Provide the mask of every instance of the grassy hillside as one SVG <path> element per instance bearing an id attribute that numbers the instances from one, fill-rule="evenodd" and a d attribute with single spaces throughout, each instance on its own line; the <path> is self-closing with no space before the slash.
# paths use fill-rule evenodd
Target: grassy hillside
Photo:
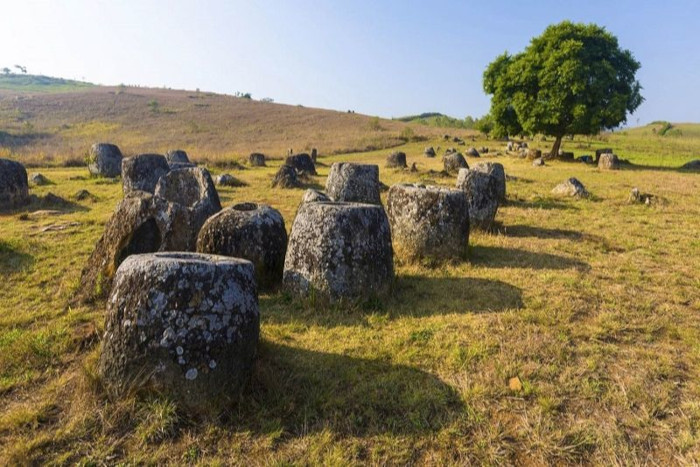
<path id="1" fill-rule="evenodd" d="M 612 173 L 578 163 L 552 162 L 540 169 L 519 158 L 497 157 L 510 177 L 507 203 L 498 210 L 496 233 L 472 232 L 469 261 L 441 266 L 398 264 L 395 292 L 388 300 L 367 309 L 320 308 L 277 293 L 261 296 L 261 344 L 253 381 L 229 413 L 217 420 L 194 420 L 181 413 L 173 402 L 162 398 L 109 400 L 95 371 L 104 321 L 104 303 L 71 308 L 68 300 L 78 281 L 80 271 L 121 195 L 121 185 L 88 177 L 85 168 L 41 169 L 54 184 L 31 189 L 39 197 L 51 192 L 72 201 L 65 206 L 35 204 L 16 212 L 0 214 L 0 309 L 0 464 L 14 464 L 275 464 L 378 465 L 395 464 L 694 464 L 700 461 L 700 285 L 698 228 L 700 176 L 657 167 L 659 159 L 675 167 L 687 159 L 672 153 L 660 156 L 630 133 L 601 140 L 566 142 L 578 154 L 612 142 L 636 141 L 637 164 Z M 403 146 L 418 173 L 383 168 L 387 150 L 323 157 L 311 186 L 323 186 L 332 162 L 351 161 L 379 164 L 381 181 L 387 185 L 409 181 L 454 186 L 455 177 L 440 178 L 441 160 L 422 157 L 423 145 L 441 145 L 437 139 Z M 303 191 L 269 188 L 279 160 L 267 167 L 234 171 L 249 186 L 219 189 L 223 206 L 248 201 L 269 203 L 282 212 L 289 230 Z M 551 187 L 573 175 L 582 181 L 594 196 L 587 201 L 552 197 Z M 627 204 L 632 186 L 660 197 L 652 206 Z M 73 201 L 78 189 L 89 189 L 95 200 Z M 482 139 L 476 145 L 495 145 Z"/>
<path id="2" fill-rule="evenodd" d="M 91 86 L 77 92 L 61 93 L 40 93 L 0 90 L 0 144 L 16 158 L 28 163 L 50 165 L 73 159 L 81 159 L 91 144 L 98 141 L 116 142 L 126 155 L 147 152 L 163 152 L 175 148 L 184 149 L 200 160 L 235 159 L 256 151 L 280 157 L 290 148 L 300 152 L 315 147 L 323 154 L 359 151 L 391 147 L 405 142 L 400 138 L 407 127 L 413 128 L 408 135 L 414 137 L 437 135 L 441 130 L 432 128 L 357 114 L 255 101 L 250 99 L 210 93 L 127 87 L 109 87 Z M 463 138 L 468 132 L 459 132 Z"/>
<path id="3" fill-rule="evenodd" d="M 0 90 L 7 90 L 25 92 L 58 93 L 84 90 L 94 86 L 92 83 L 57 78 L 40 75 L 14 74 L 0 74 Z"/>

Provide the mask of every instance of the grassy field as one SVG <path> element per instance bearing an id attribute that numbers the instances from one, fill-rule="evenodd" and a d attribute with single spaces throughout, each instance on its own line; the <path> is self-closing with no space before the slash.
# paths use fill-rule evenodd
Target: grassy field
<path id="1" fill-rule="evenodd" d="M 129 463 L 216 464 L 549 464 L 578 463 L 663 465 L 700 462 L 700 224 L 700 175 L 672 169 L 700 154 L 700 138 L 659 138 L 643 128 L 592 139 L 564 143 L 579 155 L 609 145 L 632 164 L 620 171 L 604 172 L 584 164 L 553 162 L 539 169 L 516 157 L 481 158 L 503 163 L 509 176 L 507 203 L 498 210 L 496 233 L 471 233 L 469 262 L 441 266 L 397 264 L 395 293 L 383 303 L 367 309 L 319 309 L 278 294 L 260 296 L 262 336 L 254 378 L 234 408 L 217 420 L 192 420 L 181 414 L 173 402 L 162 398 L 108 400 L 95 371 L 104 319 L 104 303 L 73 308 L 68 304 L 82 267 L 121 195 L 121 185 L 88 177 L 85 168 L 40 169 L 54 184 L 31 189 L 40 198 L 51 192 L 70 201 L 65 205 L 34 203 L 27 209 L 0 215 L 0 447 L 0 463 L 101 464 Z M 321 157 L 314 186 L 322 187 L 333 161 L 356 161 L 380 164 L 380 179 L 387 185 L 405 181 L 454 185 L 456 177 L 442 178 L 428 171 L 441 169 L 440 158 L 423 158 L 422 147 L 440 140 L 404 145 L 410 164 L 416 161 L 419 173 L 382 168 L 388 150 Z M 278 162 L 269 167 L 232 171 L 249 186 L 219 189 L 224 207 L 242 201 L 267 202 L 281 211 L 289 229 L 303 190 L 271 189 L 270 184 Z M 551 188 L 571 176 L 579 178 L 593 195 L 589 200 L 552 198 Z M 627 198 L 632 186 L 659 198 L 652 206 L 628 204 Z M 95 198 L 78 202 L 72 198 L 79 189 L 87 189 Z"/>

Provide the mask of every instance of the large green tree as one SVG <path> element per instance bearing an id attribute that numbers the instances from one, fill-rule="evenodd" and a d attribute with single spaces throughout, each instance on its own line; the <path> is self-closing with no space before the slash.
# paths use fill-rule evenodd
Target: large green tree
<path id="1" fill-rule="evenodd" d="M 628 113 L 633 113 L 643 101 L 640 84 L 634 77 L 640 65 L 629 50 L 624 50 L 619 47 L 617 38 L 603 28 L 594 24 L 585 25 L 567 21 L 548 27 L 541 36 L 532 39 L 530 45 L 522 52 L 516 55 L 502 54 L 491 63 L 484 73 L 484 91 L 492 96 L 490 114 L 494 125 L 493 134 L 500 136 L 523 134 L 545 134 L 556 138 L 550 157 L 556 157 L 564 135 L 593 134 L 605 129 L 612 129 L 625 122 Z"/>

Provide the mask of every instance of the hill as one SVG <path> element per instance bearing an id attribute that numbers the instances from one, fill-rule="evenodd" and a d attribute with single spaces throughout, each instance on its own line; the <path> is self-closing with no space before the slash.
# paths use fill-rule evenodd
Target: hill
<path id="1" fill-rule="evenodd" d="M 404 122 L 416 123 L 428 126 L 448 128 L 473 129 L 476 121 L 471 117 L 467 117 L 464 119 L 460 119 L 452 117 L 436 112 L 427 112 L 419 115 L 414 115 L 397 118 L 396 120 Z"/>
<path id="2" fill-rule="evenodd" d="M 16 74 L 9 73 L 0 75 L 0 90 L 13 90 L 27 92 L 61 92 L 78 91 L 95 86 L 91 83 L 71 80 L 60 78 L 50 77 L 42 75 Z"/>
<path id="3" fill-rule="evenodd" d="M 254 151 L 260 151 L 272 156 L 283 156 L 289 147 L 299 152 L 316 146 L 321 154 L 333 154 L 389 148 L 402 144 L 407 140 L 434 136 L 442 132 L 435 128 L 352 113 L 257 101 L 248 98 L 193 91 L 145 88 L 124 86 L 108 87 L 58 80 L 46 81 L 44 92 L 37 91 L 41 77 L 15 76 L 0 85 L 0 143 L 8 154 L 27 163 L 50 165 L 82 158 L 89 146 L 96 141 L 116 142 L 126 155 L 147 152 L 162 152 L 176 147 L 193 153 L 198 160 L 236 159 Z"/>

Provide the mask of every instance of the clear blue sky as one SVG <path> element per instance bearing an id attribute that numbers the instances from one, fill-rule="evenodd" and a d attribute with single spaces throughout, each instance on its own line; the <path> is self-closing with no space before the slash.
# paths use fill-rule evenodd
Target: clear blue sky
<path id="1" fill-rule="evenodd" d="M 277 102 L 358 112 L 386 117 L 435 111 L 458 117 L 483 115 L 490 105 L 481 84 L 483 70 L 493 58 L 504 51 L 519 52 L 549 24 L 567 20 L 599 23 L 617 36 L 622 47 L 630 49 L 643 66 L 638 74 L 646 101 L 628 121 L 632 125 L 657 119 L 700 122 L 700 0 L 637 1 L 565 0 L 398 1 L 366 0 L 328 1 L 304 0 L 112 0 L 5 0 L 0 18 L 0 66 L 25 65 L 29 72 L 81 79 L 104 84 L 132 84 L 206 90 L 226 93 L 251 92 L 254 98 L 272 97 Z"/>

